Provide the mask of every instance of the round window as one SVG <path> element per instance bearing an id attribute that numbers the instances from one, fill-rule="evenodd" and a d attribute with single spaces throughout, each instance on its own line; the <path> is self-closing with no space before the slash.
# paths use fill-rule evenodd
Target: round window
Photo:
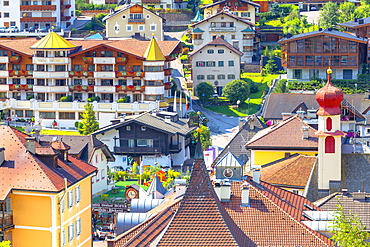
<path id="1" fill-rule="evenodd" d="M 150 17 L 150 15 L 147 15 L 146 18 L 149 19 Z"/>
<path id="2" fill-rule="evenodd" d="M 223 172 L 224 177 L 229 178 L 231 178 L 233 176 L 233 172 L 232 169 L 228 168 L 226 168 Z"/>
<path id="3" fill-rule="evenodd" d="M 127 17 L 124 15 L 121 17 L 124 19 Z"/>

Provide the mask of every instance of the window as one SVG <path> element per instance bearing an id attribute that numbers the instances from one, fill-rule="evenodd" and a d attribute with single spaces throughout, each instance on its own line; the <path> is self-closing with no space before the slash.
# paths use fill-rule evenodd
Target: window
<path id="1" fill-rule="evenodd" d="M 12 64 L 12 70 L 16 70 L 19 71 L 20 69 L 20 64 Z"/>
<path id="2" fill-rule="evenodd" d="M 113 65 L 101 65 L 101 71 L 113 71 Z"/>
<path id="3" fill-rule="evenodd" d="M 208 49 L 207 52 L 209 54 L 214 54 L 214 50 L 212 49 Z"/>
<path id="4" fill-rule="evenodd" d="M 156 31 L 156 24 L 151 24 L 150 27 L 150 31 Z"/>
<path id="5" fill-rule="evenodd" d="M 23 110 L 16 110 L 15 112 L 17 117 L 24 117 L 23 112 L 24 114 Z"/>
<path id="6" fill-rule="evenodd" d="M 133 19 L 139 20 L 137 19 L 141 20 L 139 19 L 144 19 L 143 14 L 141 13 L 134 13 L 129 15 L 131 16 L 128 18 Z"/>
<path id="7" fill-rule="evenodd" d="M 138 27 L 138 31 L 144 31 L 144 25 L 139 25 Z"/>
<path id="8" fill-rule="evenodd" d="M 130 131 L 131 130 L 131 126 L 126 126 L 126 131 Z"/>
<path id="9" fill-rule="evenodd" d="M 113 80 L 111 79 L 102 79 L 101 81 L 101 85 L 104 86 L 113 86 Z"/>
<path id="10" fill-rule="evenodd" d="M 73 190 L 69 190 L 71 191 L 68 191 L 68 207 L 71 208 L 72 207 L 74 202 L 73 201 Z"/>
<path id="11" fill-rule="evenodd" d="M 80 186 L 76 186 L 76 190 L 75 188 L 76 192 L 76 203 L 79 203 L 81 200 L 81 190 Z"/>
<path id="12" fill-rule="evenodd" d="M 205 76 L 203 75 L 197 75 L 197 79 L 200 80 L 204 80 L 205 78 Z"/>
<path id="13" fill-rule="evenodd" d="M 34 65 L 32 64 L 27 64 L 26 66 L 26 70 L 31 71 L 35 70 L 34 69 Z"/>
<path id="14" fill-rule="evenodd" d="M 215 78 L 215 76 L 213 75 L 207 75 L 207 79 L 210 80 L 216 79 Z"/>
<path id="15" fill-rule="evenodd" d="M 250 12 L 241 12 L 241 17 L 250 17 Z"/>
<path id="16" fill-rule="evenodd" d="M 75 70 L 73 71 L 82 71 L 82 65 L 74 65 L 73 69 Z"/>
<path id="17" fill-rule="evenodd" d="M 137 142 L 137 146 L 142 146 L 153 147 L 153 139 L 138 139 Z"/>
<path id="18" fill-rule="evenodd" d="M 229 67 L 233 67 L 234 65 L 234 61 L 228 61 L 228 65 Z"/>
<path id="19" fill-rule="evenodd" d="M 55 112 L 40 112 L 40 116 L 45 119 L 55 119 Z"/>
<path id="20" fill-rule="evenodd" d="M 7 79 L 5 78 L 0 78 L 0 84 L 2 85 L 7 84 Z"/>
<path id="21" fill-rule="evenodd" d="M 131 32 L 132 30 L 132 25 L 126 25 L 126 30 L 127 32 Z"/>
<path id="22" fill-rule="evenodd" d="M 91 85 L 89 86 L 94 85 L 95 85 L 95 79 L 88 79 L 88 85 Z"/>
<path id="23" fill-rule="evenodd" d="M 120 85 L 123 86 L 121 85 L 126 86 L 127 84 L 127 80 L 118 80 L 118 85 Z"/>
<path id="24" fill-rule="evenodd" d="M 215 67 L 215 63 L 216 65 L 215 61 L 207 61 L 206 63 L 206 67 Z"/>
<path id="25" fill-rule="evenodd" d="M 141 129 L 141 131 L 146 131 L 146 126 L 142 126 Z"/>
<path id="26" fill-rule="evenodd" d="M 141 66 L 139 65 L 134 65 L 133 67 L 133 71 L 136 72 L 141 72 Z"/>
<path id="27" fill-rule="evenodd" d="M 3 4 L 5 6 L 9 6 L 9 1 L 4 1 Z"/>
<path id="28" fill-rule="evenodd" d="M 333 130 L 332 129 L 332 118 L 330 117 L 329 116 L 326 120 L 326 129 L 329 131 Z"/>
<path id="29" fill-rule="evenodd" d="M 37 71 L 45 71 L 45 66 L 43 65 L 37 65 Z"/>
<path id="30" fill-rule="evenodd" d="M 68 226 L 68 237 L 70 243 L 74 238 L 74 225 L 72 222 L 72 224 Z"/>
<path id="31" fill-rule="evenodd" d="M 45 79 L 37 79 L 37 85 L 40 86 L 45 86 Z"/>
<path id="32" fill-rule="evenodd" d="M 28 117 L 32 117 L 33 115 L 33 111 L 31 110 L 26 110 L 25 112 L 25 116 Z"/>
<path id="33" fill-rule="evenodd" d="M 225 79 L 225 75 L 221 75 L 223 74 L 219 75 L 218 74 L 217 79 Z"/>
<path id="34" fill-rule="evenodd" d="M 45 52 L 43 51 L 37 51 L 36 54 L 37 57 L 45 57 Z"/>
<path id="35" fill-rule="evenodd" d="M 81 233 L 81 228 L 82 230 L 81 223 L 81 218 L 80 218 L 78 219 L 77 219 L 75 224 L 76 226 L 76 237 L 78 237 Z"/>
<path id="36" fill-rule="evenodd" d="M 4 18 L 9 18 L 10 16 L 10 14 L 6 12 L 4 12 Z"/>
<path id="37" fill-rule="evenodd" d="M 133 139 L 129 139 L 128 142 L 128 147 L 135 147 L 135 140 Z"/>
<path id="38" fill-rule="evenodd" d="M 75 119 L 75 113 L 73 112 L 59 112 L 59 119 Z"/>
<path id="39" fill-rule="evenodd" d="M 67 79 L 57 79 L 56 82 L 56 86 L 66 86 L 67 85 L 66 80 Z"/>
<path id="40" fill-rule="evenodd" d="M 0 64 L 0 70 L 7 70 L 6 64 Z"/>
<path id="41" fill-rule="evenodd" d="M 65 246 L 66 244 L 66 240 L 65 231 L 63 228 L 62 233 L 62 246 Z"/>
<path id="42" fill-rule="evenodd" d="M 333 136 L 327 136 L 325 139 L 325 153 L 335 153 L 335 140 Z"/>
<path id="43" fill-rule="evenodd" d="M 64 212 L 65 210 L 65 201 L 63 198 L 60 203 L 61 207 L 61 211 Z"/>
<path id="44" fill-rule="evenodd" d="M 113 57 L 113 52 L 111 51 L 101 51 L 101 57 Z"/>
<path id="45" fill-rule="evenodd" d="M 73 83 L 74 81 L 74 85 L 82 85 L 82 79 L 74 79 Z"/>
<path id="46" fill-rule="evenodd" d="M 196 67 L 205 67 L 205 62 L 203 61 L 197 61 L 196 63 Z"/>
<path id="47" fill-rule="evenodd" d="M 236 36 L 235 35 L 231 35 L 231 39 L 235 40 L 236 38 Z M 231 22 L 231 24 L 232 24 L 232 23 Z"/>
<path id="48" fill-rule="evenodd" d="M 133 80 L 133 85 L 136 86 L 141 86 L 141 80 Z"/>
<path id="49" fill-rule="evenodd" d="M 218 67 L 224 67 L 224 61 L 218 61 Z"/>
<path id="50" fill-rule="evenodd" d="M 218 54 L 224 54 L 224 50 L 223 49 L 219 49 L 218 52 Z"/>
<path id="51" fill-rule="evenodd" d="M 73 93 L 74 97 L 74 100 L 81 101 L 82 99 L 82 93 Z"/>
<path id="52" fill-rule="evenodd" d="M 233 74 L 229 74 L 228 77 L 228 79 L 235 79 L 235 75 Z"/>
<path id="53" fill-rule="evenodd" d="M 0 50 L 0 56 L 7 56 L 8 54 L 9 53 L 5 50 Z M 0 17 L 1 19 L 1 14 Z"/>
<path id="54" fill-rule="evenodd" d="M 88 65 L 88 71 L 95 71 L 95 65 Z"/>
<path id="55" fill-rule="evenodd" d="M 300 69 L 297 69 L 293 70 L 293 79 L 302 79 L 302 70 Z"/>
<path id="56" fill-rule="evenodd" d="M 64 51 L 55 51 L 55 57 L 65 57 L 66 56 L 66 52 Z"/>
<path id="57" fill-rule="evenodd" d="M 56 65 L 55 67 L 55 71 L 66 71 L 66 66 L 64 65 Z"/>
<path id="58" fill-rule="evenodd" d="M 103 168 L 101 171 L 101 178 L 102 180 L 105 179 L 105 171 Z M 102 155 L 102 157 L 103 157 L 103 156 Z"/>
<path id="59" fill-rule="evenodd" d="M 126 65 L 119 65 L 118 67 L 118 71 L 126 71 Z"/>

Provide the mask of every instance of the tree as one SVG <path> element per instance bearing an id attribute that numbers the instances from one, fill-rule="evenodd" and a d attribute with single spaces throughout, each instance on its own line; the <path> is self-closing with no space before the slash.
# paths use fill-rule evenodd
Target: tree
<path id="1" fill-rule="evenodd" d="M 280 81 L 276 83 L 275 87 L 272 92 L 275 93 L 285 93 L 289 92 L 289 89 L 287 87 L 287 80 L 285 79 L 284 79 L 280 80 Z"/>
<path id="2" fill-rule="evenodd" d="M 96 119 L 95 116 L 95 114 L 93 110 L 93 105 L 89 103 L 88 103 L 84 106 L 85 110 L 85 111 L 81 113 L 82 120 L 81 121 L 78 127 L 79 134 L 88 135 L 94 132 L 99 129 L 99 124 Z"/>
<path id="3" fill-rule="evenodd" d="M 356 8 L 354 3 L 352 2 L 344 2 L 340 4 L 339 8 L 340 12 L 339 21 L 342 23 L 350 21 L 354 19 L 355 8 Z"/>
<path id="4" fill-rule="evenodd" d="M 200 138 L 203 150 L 207 149 L 208 147 L 212 145 L 211 133 L 209 128 L 201 124 L 200 127 Z M 193 130 L 191 134 L 193 140 L 196 141 L 198 140 L 198 134 L 197 129 L 195 130 Z"/>
<path id="5" fill-rule="evenodd" d="M 320 25 L 321 27 L 326 28 L 332 27 L 338 24 L 339 22 L 339 17 L 340 13 L 338 11 L 338 5 L 335 3 L 331 2 L 327 2 L 323 7 L 320 12 L 320 18 L 319 16 Z"/>
<path id="6" fill-rule="evenodd" d="M 208 101 L 210 97 L 214 94 L 214 88 L 210 82 L 201 82 L 203 83 L 199 83 L 196 88 L 196 92 L 199 99 L 202 103 L 204 103 Z"/>
<path id="7" fill-rule="evenodd" d="M 364 5 L 357 7 L 355 11 L 354 16 L 356 18 L 365 18 L 370 16 L 370 5 Z"/>
<path id="8" fill-rule="evenodd" d="M 9 241 L 4 241 L 0 242 L 0 247 L 11 247 L 11 241 L 7 240 Z"/>
<path id="9" fill-rule="evenodd" d="M 367 228 L 362 224 L 361 220 L 357 215 L 350 213 L 347 215 L 345 215 L 344 210 L 341 204 L 339 204 L 335 213 L 335 218 L 333 224 L 332 229 L 333 236 L 330 238 L 337 242 L 337 244 L 343 247 L 352 247 L 354 246 L 359 247 L 370 246 L 370 243 L 365 241 L 370 238 L 370 233 L 364 230 Z"/>
<path id="10" fill-rule="evenodd" d="M 269 60 L 268 60 L 266 65 L 264 67 L 265 72 L 268 74 L 272 74 L 275 70 L 277 67 L 275 63 L 274 57 L 272 52 L 269 57 Z"/>
<path id="11" fill-rule="evenodd" d="M 247 81 L 241 80 L 233 80 L 225 85 L 224 89 L 222 91 L 223 95 L 227 98 L 228 98 L 231 103 L 235 104 L 239 99 L 241 103 L 243 102 L 249 97 L 250 93 L 250 86 Z"/>

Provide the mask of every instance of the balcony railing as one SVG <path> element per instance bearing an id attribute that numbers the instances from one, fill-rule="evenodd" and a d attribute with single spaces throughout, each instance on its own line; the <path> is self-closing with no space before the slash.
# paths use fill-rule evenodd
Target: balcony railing
<path id="1" fill-rule="evenodd" d="M 114 57 L 94 57 L 93 59 L 95 64 L 115 64 L 116 60 Z"/>
<path id="2" fill-rule="evenodd" d="M 68 64 L 69 62 L 69 58 L 65 57 L 33 57 L 33 63 L 36 64 Z"/>
<path id="3" fill-rule="evenodd" d="M 0 56 L 0 63 L 8 63 L 9 61 L 9 57 L 7 56 Z"/>
<path id="4" fill-rule="evenodd" d="M 128 22 L 131 23 L 144 23 L 145 21 L 145 19 L 129 19 Z"/>
<path id="5" fill-rule="evenodd" d="M 22 84 L 21 85 L 9 84 L 9 90 L 12 91 L 16 91 L 20 90 L 31 91 L 33 90 L 33 85 L 29 84 L 26 85 Z"/>
<path id="6" fill-rule="evenodd" d="M 89 91 L 93 92 L 94 90 L 94 86 L 90 85 L 71 85 L 70 87 L 69 85 L 70 91 L 87 91 L 85 92 Z"/>
<path id="7" fill-rule="evenodd" d="M 101 93 L 115 93 L 116 91 L 116 87 L 114 86 L 94 86 L 94 92 Z"/>
<path id="8" fill-rule="evenodd" d="M 34 78 L 47 78 L 64 79 L 69 78 L 69 73 L 66 71 L 50 71 L 46 72 L 42 71 L 34 71 L 33 74 Z"/>
<path id="9" fill-rule="evenodd" d="M 131 85 L 129 86 L 121 85 L 123 86 L 119 85 L 114 86 L 116 87 L 116 91 L 119 92 L 125 92 L 129 91 L 134 92 L 144 92 L 145 90 L 145 86 L 135 86 Z"/>
<path id="10" fill-rule="evenodd" d="M 143 78 L 145 76 L 145 72 L 141 72 L 125 71 L 116 71 L 116 77 L 139 77 Z"/>
<path id="11" fill-rule="evenodd" d="M 9 72 L 9 76 L 12 77 L 27 76 L 31 76 L 33 75 L 33 71 L 21 70 L 20 71 L 16 70 L 10 70 Z"/>
<path id="12" fill-rule="evenodd" d="M 56 5 L 20 5 L 20 10 L 23 11 L 55 11 L 56 9 Z"/>
<path id="13" fill-rule="evenodd" d="M 177 143 L 179 144 L 173 144 L 169 146 L 169 151 L 172 152 L 179 152 L 181 149 L 181 143 Z"/>
<path id="14" fill-rule="evenodd" d="M 10 228 L 14 226 L 13 221 L 13 216 L 12 212 L 5 212 L 4 215 L 1 211 L 0 213 L 0 230 L 3 231 L 8 228 Z"/>
<path id="15" fill-rule="evenodd" d="M 87 56 L 83 57 L 83 61 L 84 60 L 86 64 L 93 64 L 94 60 L 94 58 L 92 57 L 85 57 Z"/>
<path id="16" fill-rule="evenodd" d="M 22 21 L 20 22 L 46 22 L 55 23 L 56 21 L 56 17 L 23 17 L 19 19 Z"/>
<path id="17" fill-rule="evenodd" d="M 116 59 L 116 63 L 120 64 L 124 64 L 127 63 L 127 57 L 117 57 Z"/>
<path id="18" fill-rule="evenodd" d="M 36 86 L 38 85 L 33 86 L 33 92 L 46 93 L 64 93 L 69 92 L 69 87 L 67 86 Z"/>
<path id="19" fill-rule="evenodd" d="M 10 56 L 9 59 L 9 63 L 17 63 L 21 62 L 22 58 L 21 56 Z"/>
<path id="20" fill-rule="evenodd" d="M 70 77 L 94 77 L 94 72 L 92 71 L 70 71 L 69 74 Z"/>
<path id="21" fill-rule="evenodd" d="M 0 77 L 9 77 L 9 71 L 7 70 L 0 70 Z"/>
<path id="22" fill-rule="evenodd" d="M 210 26 L 209 31 L 214 32 L 235 32 L 236 30 L 236 28 L 234 27 L 211 27 Z"/>
<path id="23" fill-rule="evenodd" d="M 115 72 L 103 71 L 97 71 L 99 72 L 94 72 L 94 78 L 110 79 L 116 78 Z"/>
<path id="24" fill-rule="evenodd" d="M 150 154 L 157 154 L 162 153 L 162 147 L 114 147 L 114 152 L 117 153 L 128 153 L 132 154 L 133 153 Z"/>

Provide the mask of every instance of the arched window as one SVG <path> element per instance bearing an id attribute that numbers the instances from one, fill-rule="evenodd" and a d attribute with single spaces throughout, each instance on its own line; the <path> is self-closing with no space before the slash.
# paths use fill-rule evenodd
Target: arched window
<path id="1" fill-rule="evenodd" d="M 331 117 L 328 117 L 326 120 L 326 129 L 329 131 L 333 130 L 332 129 L 332 121 Z"/>
<path id="2" fill-rule="evenodd" d="M 329 136 L 325 138 L 325 153 L 335 153 L 335 141 L 334 137 L 330 136 Z"/>

